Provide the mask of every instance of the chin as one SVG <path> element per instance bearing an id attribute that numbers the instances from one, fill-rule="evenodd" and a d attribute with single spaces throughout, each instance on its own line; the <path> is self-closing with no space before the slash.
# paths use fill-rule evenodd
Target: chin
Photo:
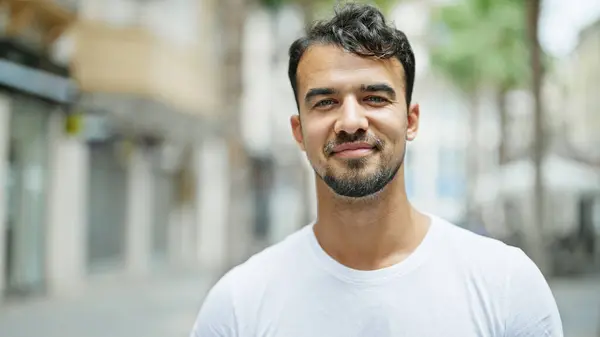
<path id="1" fill-rule="evenodd" d="M 362 158 L 354 158 L 350 159 L 344 158 L 336 158 L 333 162 L 331 166 L 337 167 L 337 171 L 343 174 L 351 173 L 354 174 L 361 174 L 365 172 L 372 172 L 380 166 L 378 162 L 379 161 L 371 160 L 371 157 L 366 157 Z"/>
<path id="2" fill-rule="evenodd" d="M 351 178 L 358 179 L 366 179 L 377 174 L 378 168 L 375 164 L 368 165 L 361 167 L 351 167 L 345 166 L 337 169 L 333 171 L 337 179 Z"/>
<path id="3" fill-rule="evenodd" d="M 376 166 L 367 168 L 353 170 L 349 169 L 339 170 L 332 170 L 327 174 L 321 176 L 323 180 L 337 197 L 344 200 L 365 201 L 377 199 L 386 188 L 386 187 L 392 183 L 399 169 L 388 169 Z"/>
<path id="4" fill-rule="evenodd" d="M 347 196 L 340 194 L 339 194 L 332 190 L 332 192 L 335 196 L 336 199 L 349 203 L 355 203 L 368 202 L 377 200 L 386 189 L 387 185 L 385 187 L 373 193 L 368 194 L 360 196 Z"/>

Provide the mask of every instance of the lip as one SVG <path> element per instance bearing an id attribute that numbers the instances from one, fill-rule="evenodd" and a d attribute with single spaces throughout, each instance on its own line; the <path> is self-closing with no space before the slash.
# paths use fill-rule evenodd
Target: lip
<path id="1" fill-rule="evenodd" d="M 339 152 L 334 153 L 334 156 L 338 158 L 344 158 L 348 159 L 353 158 L 361 158 L 366 156 L 372 153 L 374 149 L 360 148 L 362 149 L 347 150 Z"/>
<path id="2" fill-rule="evenodd" d="M 366 143 L 345 143 L 334 148 L 333 153 L 334 156 L 344 158 L 356 158 L 363 157 L 370 154 L 374 150 L 374 146 L 370 144 Z"/>
<path id="3" fill-rule="evenodd" d="M 374 146 L 370 144 L 362 142 L 357 142 L 353 143 L 345 143 L 337 146 L 333 148 L 333 153 L 338 153 L 346 151 L 363 150 L 371 150 L 375 147 Z"/>

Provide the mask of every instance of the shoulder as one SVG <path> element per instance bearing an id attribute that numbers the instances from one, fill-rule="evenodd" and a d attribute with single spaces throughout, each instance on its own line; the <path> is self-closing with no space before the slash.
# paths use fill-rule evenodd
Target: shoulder
<path id="1" fill-rule="evenodd" d="M 436 218 L 437 225 L 441 227 L 439 231 L 441 235 L 440 245 L 444 251 L 444 253 L 458 262 L 483 271 L 487 271 L 497 277 L 504 276 L 506 282 L 511 282 L 515 274 L 526 275 L 541 275 L 540 271 L 536 265 L 522 249 L 507 244 L 499 240 L 481 235 L 455 225 L 440 218 Z"/>
<path id="2" fill-rule="evenodd" d="M 433 217 L 440 228 L 440 240 L 438 240 L 444 255 L 451 259 L 445 262 L 453 264 L 468 280 L 486 293 L 494 298 L 503 319 L 507 334 L 511 336 L 562 336 L 562 326 L 556 303 L 545 277 L 534 262 L 519 248 L 508 245 L 498 240 L 480 235 L 454 225 L 441 219 Z"/>
<path id="3" fill-rule="evenodd" d="M 510 246 L 499 240 L 478 234 L 453 224 L 443 219 L 433 216 L 433 221 L 439 229 L 440 235 L 439 246 L 446 254 L 454 259 L 458 262 L 484 268 L 488 266 L 496 270 L 501 269 L 505 272 L 510 268 L 510 263 L 513 258 L 521 259 L 527 258 L 520 249 Z"/>
<path id="4" fill-rule="evenodd" d="M 481 235 L 455 225 L 449 222 L 439 218 L 434 218 L 440 228 L 439 230 L 440 234 L 439 246 L 443 253 L 464 269 L 477 273 L 485 278 L 493 279 L 495 283 L 505 286 L 515 281 L 514 274 L 536 275 L 541 273 L 535 263 L 519 248 L 507 244 L 499 240 Z M 484 276 L 489 274 L 489 278 Z"/>
<path id="5" fill-rule="evenodd" d="M 264 249 L 260 252 L 255 254 L 244 262 L 230 270 L 214 287 L 218 289 L 223 288 L 228 292 L 233 299 L 244 302 L 248 302 L 248 296 L 255 296 L 260 294 L 261 290 L 266 290 L 270 285 L 275 284 L 283 278 L 288 277 L 305 261 L 309 252 L 310 242 L 308 237 L 311 226 L 307 226 L 290 235 L 280 242 Z"/>
<path id="6" fill-rule="evenodd" d="M 282 241 L 250 257 L 247 261 L 233 268 L 222 277 L 218 281 L 210 290 L 203 303 L 195 324 L 193 336 L 229 337 L 238 335 L 238 326 L 241 322 L 252 322 L 252 313 L 257 311 L 263 298 L 268 290 L 272 290 L 275 286 L 284 286 L 286 282 L 280 282 L 282 277 L 289 277 L 297 267 L 300 260 L 306 256 L 305 252 L 309 242 L 305 240 L 308 234 L 309 226 L 308 226 L 292 234 Z"/>
<path id="7" fill-rule="evenodd" d="M 507 333 L 511 336 L 523 337 L 536 336 L 563 337 L 562 323 L 555 299 L 546 279 L 535 263 L 521 250 L 515 248 L 510 260 L 505 294 L 506 322 Z"/>
<path id="8" fill-rule="evenodd" d="M 436 232 L 435 260 L 451 270 L 458 279 L 474 288 L 479 289 L 481 294 L 493 298 L 496 305 L 503 301 L 504 294 L 516 267 L 529 266 L 530 259 L 519 249 L 508 245 L 498 240 L 477 234 L 439 218 L 432 217 Z"/>
<path id="9" fill-rule="evenodd" d="M 299 263 L 306 258 L 307 252 L 310 246 L 309 235 L 312 227 L 308 225 L 293 233 L 280 242 L 266 248 L 260 252 L 253 255 L 248 260 L 236 267 L 231 272 L 231 277 L 241 281 L 245 284 L 253 282 L 263 283 L 267 281 L 271 278 L 279 275 L 287 269 Z"/>

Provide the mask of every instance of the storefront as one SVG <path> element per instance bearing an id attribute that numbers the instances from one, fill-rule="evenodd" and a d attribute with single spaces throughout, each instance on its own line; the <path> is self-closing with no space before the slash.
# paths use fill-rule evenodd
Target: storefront
<path id="1" fill-rule="evenodd" d="M 161 140 L 157 142 L 147 150 L 150 152 L 150 164 L 152 172 L 153 196 L 152 205 L 152 231 L 151 258 L 154 266 L 159 268 L 166 265 L 174 252 L 174 245 L 182 245 L 182 242 L 173 243 L 174 229 L 178 226 L 178 215 L 175 211 L 178 207 L 178 200 L 180 197 L 178 187 L 178 178 L 180 180 L 183 148 Z"/>
<path id="2" fill-rule="evenodd" d="M 88 196 L 87 265 L 90 272 L 106 271 L 121 268 L 125 259 L 127 203 L 127 166 L 120 157 L 120 144 L 118 140 L 112 139 L 101 141 L 88 142 L 90 163 Z"/>
<path id="3" fill-rule="evenodd" d="M 8 161 L 6 183 L 6 200 L 8 204 L 5 223 L 5 249 L 6 267 L 5 274 L 6 290 L 8 294 L 35 292 L 42 290 L 44 283 L 45 220 L 48 170 L 48 118 L 53 106 L 31 97 L 13 97 L 11 104 L 10 132 L 8 146 Z"/>
<path id="4" fill-rule="evenodd" d="M 7 127 L 0 133 L 1 143 L 6 148 L 2 152 L 2 175 L 4 211 L 0 215 L 0 273 L 2 277 L 0 285 L 3 295 L 16 295 L 36 293 L 43 291 L 45 286 L 46 230 L 49 172 L 49 122 L 51 113 L 63 113 L 73 100 L 74 86 L 68 77 L 68 71 L 54 64 L 32 51 L 13 41 L 0 39 L 0 93 L 4 102 L 3 106 Z"/>
<path id="5" fill-rule="evenodd" d="M 87 238 L 87 272 L 96 273 L 117 272 L 126 269 L 132 246 L 141 238 L 147 238 L 150 242 L 142 244 L 152 266 L 160 267 L 168 263 L 169 253 L 169 231 L 175 195 L 176 158 L 171 158 L 170 151 L 163 149 L 158 140 L 154 145 L 154 138 L 131 134 L 125 138 L 124 131 L 116 128 L 110 114 L 106 112 L 87 112 L 86 117 L 86 136 L 89 153 L 88 197 Z M 132 233 L 132 225 L 138 229 L 133 231 L 136 238 L 128 238 Z M 143 156 L 133 156 L 134 151 L 139 154 Z"/>

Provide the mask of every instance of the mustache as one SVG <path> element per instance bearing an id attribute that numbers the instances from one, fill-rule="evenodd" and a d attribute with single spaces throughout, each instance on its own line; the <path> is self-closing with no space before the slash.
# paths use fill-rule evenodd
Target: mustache
<path id="1" fill-rule="evenodd" d="M 348 143 L 363 142 L 372 145 L 376 149 L 381 151 L 384 146 L 384 142 L 380 139 L 371 134 L 364 132 L 358 132 L 351 134 L 344 132 L 340 132 L 336 137 L 336 139 L 327 142 L 324 148 L 324 153 L 328 156 L 332 155 L 335 147 Z"/>

